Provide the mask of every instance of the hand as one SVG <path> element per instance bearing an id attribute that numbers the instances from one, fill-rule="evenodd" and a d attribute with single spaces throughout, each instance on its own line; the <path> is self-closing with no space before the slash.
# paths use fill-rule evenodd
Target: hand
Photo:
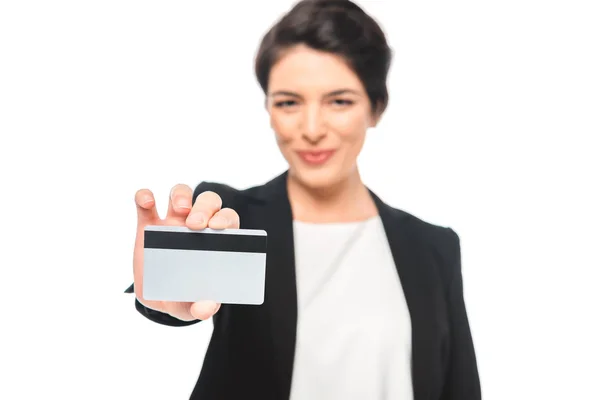
<path id="1" fill-rule="evenodd" d="M 144 228 L 149 225 L 186 226 L 191 229 L 198 230 L 208 227 L 214 229 L 239 228 L 239 216 L 234 210 L 226 208 L 221 210 L 222 200 L 216 193 L 209 191 L 199 194 L 192 207 L 193 190 L 188 186 L 181 184 L 174 186 L 171 191 L 166 219 L 159 218 L 153 193 L 147 189 L 138 190 L 135 197 L 138 219 L 133 261 L 135 294 L 138 301 L 148 308 L 168 314 L 183 321 L 205 320 L 213 316 L 219 309 L 222 304 L 212 301 L 186 302 L 158 301 L 151 301 L 143 299 L 143 266 L 144 244 Z"/>

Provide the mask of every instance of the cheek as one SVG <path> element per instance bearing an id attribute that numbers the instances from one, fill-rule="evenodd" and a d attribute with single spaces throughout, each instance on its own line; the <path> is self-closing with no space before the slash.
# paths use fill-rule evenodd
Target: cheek
<path id="1" fill-rule="evenodd" d="M 271 126 L 276 136 L 278 143 L 285 144 L 292 140 L 295 136 L 297 131 L 297 122 L 292 115 L 287 115 L 273 111 L 270 116 Z"/>
<path id="2" fill-rule="evenodd" d="M 332 115 L 330 119 L 330 127 L 339 134 L 341 140 L 347 142 L 350 144 L 359 144 L 363 141 L 368 125 L 368 120 L 366 115 L 362 112 L 358 112 L 354 112 L 340 113 Z"/>

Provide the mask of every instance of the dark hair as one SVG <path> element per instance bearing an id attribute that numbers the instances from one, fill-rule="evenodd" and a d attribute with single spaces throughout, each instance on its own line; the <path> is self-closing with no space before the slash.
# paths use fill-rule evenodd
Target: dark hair
<path id="1" fill-rule="evenodd" d="M 264 93 L 268 93 L 268 82 L 271 69 L 285 50 L 296 45 L 303 44 L 313 49 L 328 52 L 341 56 L 358 76 L 364 86 L 369 97 L 373 112 L 383 112 L 387 106 L 388 100 L 387 80 L 392 54 L 384 33 L 378 24 L 357 5 L 350 0 L 302 0 L 280 19 L 263 37 L 255 61 L 255 71 L 257 79 Z"/>

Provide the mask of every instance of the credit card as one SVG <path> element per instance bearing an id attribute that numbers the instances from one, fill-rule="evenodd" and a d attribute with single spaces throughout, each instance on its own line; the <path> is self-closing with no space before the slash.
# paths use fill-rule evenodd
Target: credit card
<path id="1" fill-rule="evenodd" d="M 143 296 L 146 300 L 192 302 L 210 300 L 226 304 L 260 305 L 264 303 L 267 242 L 267 232 L 263 230 L 235 229 L 214 230 L 209 228 L 201 230 L 192 230 L 186 227 L 176 226 L 146 226 L 144 234 L 144 251 Z"/>

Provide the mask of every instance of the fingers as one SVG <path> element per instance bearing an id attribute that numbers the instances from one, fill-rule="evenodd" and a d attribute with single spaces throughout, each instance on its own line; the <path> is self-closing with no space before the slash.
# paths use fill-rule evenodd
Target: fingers
<path id="1" fill-rule="evenodd" d="M 157 212 L 155 200 L 153 194 L 150 190 L 146 189 L 141 189 L 136 192 L 135 196 L 135 200 L 138 218 L 138 225 L 143 226 L 153 224 L 159 217 Z"/>
<path id="2" fill-rule="evenodd" d="M 236 211 L 230 208 L 224 208 L 217 212 L 209 221 L 208 227 L 214 229 L 238 229 L 240 225 L 240 221 L 239 216 Z"/>
<path id="3" fill-rule="evenodd" d="M 190 229 L 203 229 L 207 227 L 209 221 L 213 216 L 216 213 L 222 208 L 222 199 L 215 192 L 207 191 L 198 195 L 195 201 L 191 211 L 187 217 L 186 224 Z"/>
<path id="4" fill-rule="evenodd" d="M 193 303 L 183 302 L 172 302 L 166 301 L 162 303 L 161 309 L 162 311 L 183 321 L 190 321 L 198 319 L 201 320 L 206 320 L 212 317 L 220 308 L 221 304 L 214 301 L 201 301 Z"/>
<path id="5" fill-rule="evenodd" d="M 212 317 L 220 308 L 222 304 L 211 301 L 199 301 L 201 302 L 196 302 L 191 305 L 190 312 L 193 317 L 200 320 L 206 320 Z"/>
<path id="6" fill-rule="evenodd" d="M 192 199 L 193 193 L 192 189 L 188 186 L 183 184 L 178 184 L 171 189 L 169 202 L 167 214 L 167 218 L 185 218 L 189 213 L 192 207 Z"/>

